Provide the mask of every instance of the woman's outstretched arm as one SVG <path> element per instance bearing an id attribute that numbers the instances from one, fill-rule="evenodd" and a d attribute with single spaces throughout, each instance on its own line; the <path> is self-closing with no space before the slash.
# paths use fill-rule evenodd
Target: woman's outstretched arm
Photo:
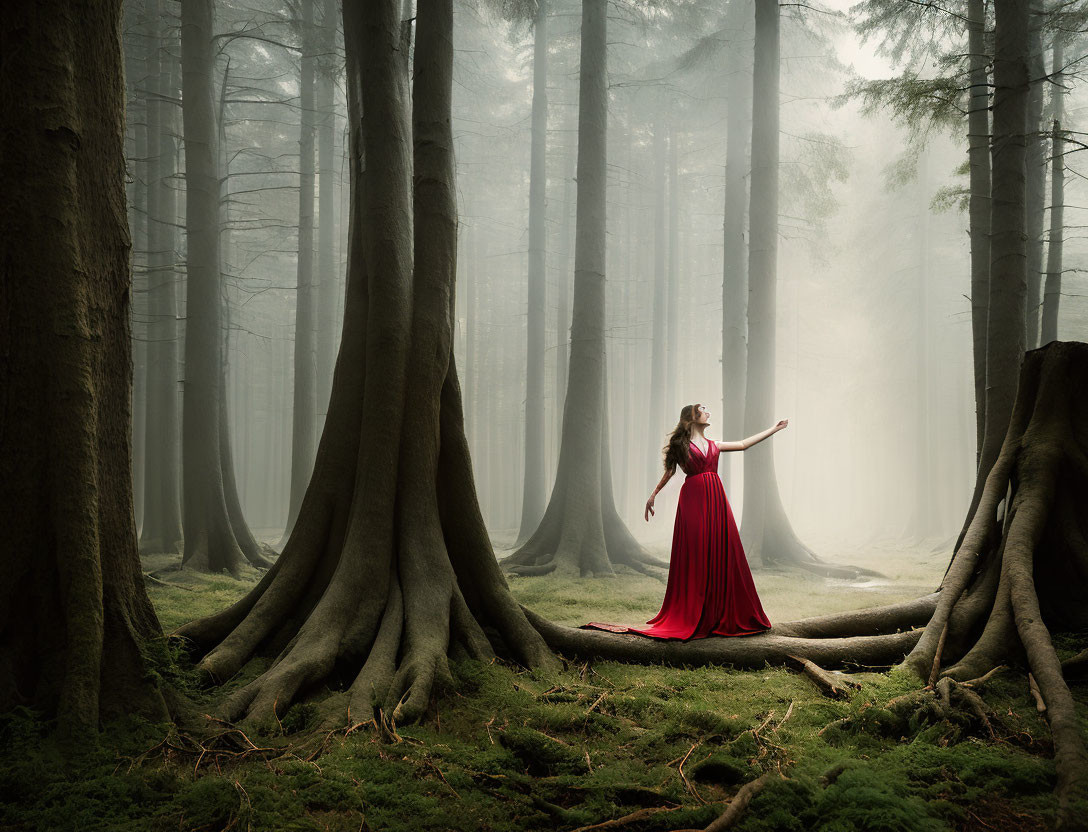
<path id="1" fill-rule="evenodd" d="M 644 516 L 647 522 L 654 513 L 653 505 L 656 496 L 672 477 L 675 472 L 675 465 L 666 469 L 661 479 L 647 501 L 645 509 Z"/>
<path id="2" fill-rule="evenodd" d="M 750 437 L 740 441 L 728 442 L 716 442 L 719 451 L 743 451 L 762 441 L 788 425 L 788 420 L 781 420 L 776 425 Z"/>

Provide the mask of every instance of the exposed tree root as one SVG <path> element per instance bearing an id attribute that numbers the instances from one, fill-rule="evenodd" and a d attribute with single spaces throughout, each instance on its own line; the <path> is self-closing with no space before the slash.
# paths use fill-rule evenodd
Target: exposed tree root
<path id="1" fill-rule="evenodd" d="M 354 187 L 344 332 L 328 413 L 311 481 L 284 552 L 249 595 L 224 612 L 179 628 L 202 658 L 198 666 L 211 682 L 228 679 L 256 654 L 275 657 L 269 669 L 225 700 L 220 715 L 233 723 L 274 723 L 292 704 L 327 684 L 343 690 L 321 706 L 324 725 L 358 725 L 372 719 L 385 736 L 396 737 L 396 725 L 421 718 L 435 694 L 453 685 L 448 659 L 508 657 L 529 667 L 559 665 L 522 613 L 496 564 L 477 501 L 463 425 L 461 397 L 452 350 L 452 286 L 456 234 L 449 112 L 452 10 L 448 0 L 430 2 L 418 13 L 414 106 L 407 108 L 407 76 L 397 56 L 402 30 L 397 0 L 377 0 L 344 8 L 353 131 L 352 182 L 361 186 L 360 139 L 366 148 L 365 187 Z M 377 129 L 359 136 L 360 94 Z M 409 108 L 413 116 L 414 166 L 404 145 Z M 415 182 L 415 207 L 409 206 L 409 183 Z"/>
<path id="2" fill-rule="evenodd" d="M 1002 448 L 980 487 L 942 585 L 932 619 L 903 664 L 923 679 L 936 677 L 940 701 L 928 706 L 944 719 L 956 701 L 987 729 L 991 728 L 981 702 L 969 687 L 954 681 L 977 677 L 998 662 L 1023 666 L 1037 686 L 1032 692 L 1041 710 L 1045 707 L 1054 741 L 1060 828 L 1080 828 L 1083 822 L 1074 804 L 1088 798 L 1088 751 L 1077 721 L 1072 697 L 1050 638 L 1050 628 L 1080 630 L 1088 626 L 1088 611 L 1082 600 L 1086 594 L 1086 535 L 1082 507 L 1088 488 L 1088 416 L 1085 393 L 1088 389 L 1088 344 L 1055 342 L 1024 355 L 1016 401 Z"/>
<path id="3" fill-rule="evenodd" d="M 877 635 L 834 638 L 812 638 L 778 635 L 775 629 L 752 636 L 728 638 L 709 638 L 686 641 L 653 639 L 634 634 L 617 634 L 558 625 L 523 607 L 528 619 L 551 648 L 562 654 L 628 662 L 661 663 L 678 666 L 724 665 L 743 668 L 760 668 L 767 663 L 786 664 L 792 656 L 804 657 L 824 666 L 883 667 L 895 664 L 911 649 L 921 634 L 921 629 Z"/>

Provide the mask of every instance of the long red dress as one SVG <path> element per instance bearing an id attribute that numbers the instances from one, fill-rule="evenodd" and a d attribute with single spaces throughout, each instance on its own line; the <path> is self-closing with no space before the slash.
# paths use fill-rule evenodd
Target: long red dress
<path id="1" fill-rule="evenodd" d="M 675 520 L 668 580 L 661 611 L 643 629 L 591 622 L 582 627 L 637 634 L 664 639 L 686 639 L 707 637 L 712 635 L 729 636 L 751 635 L 768 630 L 771 624 L 760 603 L 733 515 L 717 470 L 719 451 L 715 442 L 711 440 L 706 455 L 692 442 L 687 466 L 681 467 L 687 475 L 680 491 Z"/>

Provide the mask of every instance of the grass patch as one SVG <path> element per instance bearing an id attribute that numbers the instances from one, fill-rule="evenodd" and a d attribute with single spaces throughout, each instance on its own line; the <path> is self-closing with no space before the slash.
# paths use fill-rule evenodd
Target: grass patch
<path id="1" fill-rule="evenodd" d="M 369 729 L 329 736 L 324 754 L 308 761 L 306 751 L 324 736 L 313 735 L 317 712 L 312 701 L 295 704 L 281 720 L 283 732 L 249 737 L 270 752 L 235 763 L 228 754 L 203 758 L 160 745 L 167 728 L 128 720 L 110 725 L 100 745 L 74 754 L 51 745 L 46 724 L 28 710 L 0 716 L 0 830 L 352 830 L 563 830 L 613 819 L 641 809 L 658 809 L 630 829 L 663 830 L 706 826 L 743 783 L 779 766 L 789 779 L 775 780 L 754 800 L 736 829 L 757 832 L 787 830 L 923 832 L 968 828 L 1043 829 L 1052 824 L 1054 774 L 1047 724 L 1035 711 L 1022 676 L 1010 671 L 995 678 L 985 691 L 986 701 L 1015 727 L 1017 740 L 999 742 L 967 735 L 951 741 L 935 725 L 904 733 L 882 706 L 919 685 L 907 674 L 857 673 L 863 686 L 846 701 L 827 700 L 800 674 L 782 667 L 751 671 L 577 662 L 555 673 L 521 671 L 498 663 L 463 661 L 451 665 L 457 688 L 438 701 L 422 724 L 397 727 L 403 742 L 389 743 Z M 519 600 L 558 620 L 573 624 L 591 620 L 644 621 L 659 605 L 663 585 L 645 577 L 626 576 L 589 582 L 540 578 L 511 581 Z M 189 588 L 152 585 L 149 590 L 166 628 L 226 605 L 247 592 L 252 583 L 179 571 L 162 578 Z M 265 666 L 255 661 L 224 689 L 200 690 L 171 640 L 151 646 L 153 672 L 185 688 L 206 710 Z M 757 581 L 780 606 L 812 595 L 813 577 L 780 575 L 781 592 L 757 573 Z M 1067 655 L 1080 649 L 1076 638 L 1058 642 Z M 873 596 L 839 592 L 859 607 Z M 789 617 L 826 612 L 809 605 Z M 1083 685 L 1073 691 L 1084 706 Z"/>

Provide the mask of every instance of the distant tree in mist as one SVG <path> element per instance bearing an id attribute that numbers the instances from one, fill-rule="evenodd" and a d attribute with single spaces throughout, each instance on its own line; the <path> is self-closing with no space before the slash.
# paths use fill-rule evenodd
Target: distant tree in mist
<path id="1" fill-rule="evenodd" d="M 502 561 L 504 568 L 518 574 L 544 574 L 555 570 L 578 575 L 611 575 L 613 564 L 622 563 L 644 572 L 663 565 L 646 554 L 619 518 L 613 498 L 606 412 L 605 309 L 606 156 L 607 98 L 607 3 L 603 0 L 583 0 L 579 98 L 575 274 L 569 367 L 558 468 L 550 500 L 539 527 L 519 550 Z"/>

